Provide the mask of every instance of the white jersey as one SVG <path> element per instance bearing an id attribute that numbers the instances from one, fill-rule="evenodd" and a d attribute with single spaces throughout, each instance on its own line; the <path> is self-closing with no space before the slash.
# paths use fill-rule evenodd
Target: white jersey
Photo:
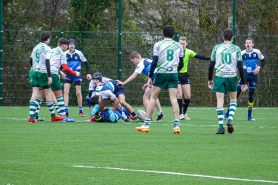
<path id="1" fill-rule="evenodd" d="M 32 70 L 43 73 L 47 73 L 47 71 L 45 61 L 46 59 L 50 59 L 50 55 L 51 49 L 46 43 L 42 42 L 41 42 L 34 47 L 30 57 L 32 58 L 32 65 L 31 70 Z"/>
<path id="2" fill-rule="evenodd" d="M 214 61 L 215 63 L 215 67 L 216 71 L 215 76 L 220 77 L 227 78 L 231 78 L 236 76 L 237 74 L 237 63 L 238 61 L 242 61 L 242 57 L 240 48 L 230 42 L 224 42 L 215 46 L 214 46 L 211 57 L 211 61 Z"/>
<path id="3" fill-rule="evenodd" d="M 89 84 L 89 91 L 92 90 L 94 90 L 95 86 L 93 82 L 93 80 L 91 80 Z M 102 82 L 107 82 L 111 80 L 112 80 L 112 79 L 104 77 L 102 77 Z"/>
<path id="4" fill-rule="evenodd" d="M 138 63 L 136 67 L 135 72 L 139 74 L 143 74 L 147 76 L 149 75 L 150 70 L 152 61 L 151 59 L 143 58 L 142 58 L 139 63 Z"/>
<path id="5" fill-rule="evenodd" d="M 95 87 L 95 88 L 92 93 L 91 97 L 95 96 L 96 95 L 102 96 L 102 99 L 104 100 L 111 99 L 109 100 L 114 100 L 116 97 L 116 95 L 112 93 L 112 91 L 106 86 L 102 84 L 100 85 Z"/>
<path id="6" fill-rule="evenodd" d="M 66 55 L 61 49 L 60 47 L 56 47 L 56 48 L 51 49 L 50 61 L 50 65 L 51 73 L 55 74 L 59 74 L 60 70 L 62 64 L 67 64 Z"/>
<path id="7" fill-rule="evenodd" d="M 155 73 L 178 73 L 177 69 L 179 64 L 180 59 L 179 58 L 184 56 L 184 51 L 182 45 L 177 42 L 171 39 L 165 39 L 154 44 L 153 53 L 154 56 L 158 56 L 158 61 Z"/>

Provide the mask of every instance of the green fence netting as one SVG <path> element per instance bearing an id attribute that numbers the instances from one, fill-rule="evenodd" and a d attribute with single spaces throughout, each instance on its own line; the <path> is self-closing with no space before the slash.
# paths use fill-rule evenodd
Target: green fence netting
<path id="1" fill-rule="evenodd" d="M 129 61 L 129 56 L 132 51 L 138 51 L 145 58 L 152 58 L 152 50 L 154 43 L 162 39 L 161 33 L 123 33 L 122 38 L 122 52 L 121 69 L 118 68 L 118 34 L 115 32 L 82 32 L 76 31 L 74 32 L 58 30 L 60 31 L 51 31 L 52 38 L 50 44 L 51 46 L 55 47 L 59 38 L 64 37 L 68 39 L 73 37 L 76 41 L 76 49 L 81 50 L 89 62 L 91 73 L 98 71 L 107 77 L 114 79 L 118 79 L 118 73 L 121 72 L 121 80 L 127 79 L 134 71 L 135 67 L 133 63 Z M 2 101 L 2 105 L 8 106 L 11 105 L 29 105 L 31 90 L 28 79 L 28 75 L 30 68 L 29 59 L 32 49 L 40 40 L 40 31 L 26 30 L 4 30 L 3 35 L 3 57 L 2 64 L 3 68 Z M 255 106 L 278 106 L 277 100 L 278 96 L 277 77 L 276 72 L 278 68 L 277 59 L 278 52 L 277 48 L 278 36 L 252 36 L 255 42 L 255 47 L 261 50 L 267 62 L 266 66 L 260 72 L 258 86 L 255 95 Z M 191 106 L 215 106 L 216 102 L 214 93 L 207 88 L 207 81 L 208 61 L 203 61 L 195 59 L 191 59 L 189 63 L 189 71 L 191 83 L 192 97 Z M 180 35 L 188 37 L 189 43 L 188 47 L 197 53 L 210 56 L 213 46 L 221 42 L 221 35 L 180 34 Z M 146 76 L 140 75 L 136 80 L 124 86 L 127 101 L 132 105 L 142 105 L 142 99 L 143 91 L 141 87 L 147 80 Z M 82 93 L 85 106 L 85 98 L 87 94 L 89 81 L 85 80 L 85 67 L 83 67 L 82 74 L 83 79 L 82 84 Z M 163 91 L 159 97 L 162 105 L 170 105 L 167 91 Z M 243 50 L 245 39 L 249 36 L 245 35 L 239 35 L 236 37 L 238 46 Z M 238 100 L 239 105 L 246 106 L 248 101 L 248 93 L 243 93 Z M 73 84 L 70 93 L 70 105 L 76 105 L 77 103 Z M 225 103 L 228 104 L 228 97 L 225 97 Z"/>

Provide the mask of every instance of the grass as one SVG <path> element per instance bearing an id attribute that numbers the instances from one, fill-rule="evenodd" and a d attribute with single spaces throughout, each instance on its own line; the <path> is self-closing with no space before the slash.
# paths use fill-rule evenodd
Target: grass
<path id="1" fill-rule="evenodd" d="M 27 123 L 28 107 L 0 107 L 0 185 L 4 185 L 67 184 L 126 185 L 161 185 L 184 184 L 251 184 L 271 184 L 278 183 L 278 161 L 277 108 L 254 108 L 253 114 L 257 121 L 252 122 L 247 121 L 247 108 L 238 107 L 234 121 L 235 132 L 231 134 L 219 135 L 214 134 L 218 126 L 215 108 L 190 107 L 188 113 L 191 121 L 181 121 L 181 134 L 177 135 L 171 134 L 173 123 L 171 107 L 164 107 L 165 119 L 159 122 L 153 122 L 149 133 L 140 133 L 133 129 L 141 123 L 126 123 L 121 121 L 117 123 L 85 123 L 83 118 L 78 117 L 76 107 L 70 107 L 70 117 L 77 121 L 73 123 L 50 122 L 48 109 L 43 105 L 40 116 L 48 120 L 34 124 Z M 89 112 L 86 107 L 85 114 Z"/>

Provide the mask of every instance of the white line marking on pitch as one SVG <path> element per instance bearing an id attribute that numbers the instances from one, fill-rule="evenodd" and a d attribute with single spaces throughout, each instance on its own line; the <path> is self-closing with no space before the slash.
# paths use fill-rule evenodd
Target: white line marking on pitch
<path id="1" fill-rule="evenodd" d="M 213 176 L 197 174 L 190 174 L 175 172 L 158 171 L 152 170 L 138 170 L 121 168 L 105 167 L 86 166 L 81 165 L 75 165 L 71 167 L 78 168 L 88 168 L 103 169 L 114 170 L 125 171 L 136 172 L 153 173 L 160 174 L 177 175 L 183 176 L 198 177 L 205 178 L 218 179 L 229 180 L 238 181 L 255 182 L 269 183 L 278 184 L 278 181 L 262 180 L 243 179 L 239 178 L 223 177 L 217 176 Z"/>

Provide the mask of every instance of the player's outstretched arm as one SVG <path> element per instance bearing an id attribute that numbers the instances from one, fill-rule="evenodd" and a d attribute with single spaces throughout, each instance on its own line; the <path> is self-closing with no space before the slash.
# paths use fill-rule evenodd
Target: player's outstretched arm
<path id="1" fill-rule="evenodd" d="M 210 60 L 210 57 L 204 55 L 196 54 L 194 58 L 196 58 L 202 60 Z"/>
<path id="2" fill-rule="evenodd" d="M 80 76 L 80 72 L 76 72 L 71 70 L 67 64 L 62 64 L 62 69 L 67 73 L 73 76 Z"/>
<path id="3" fill-rule="evenodd" d="M 130 82 L 134 80 L 138 75 L 137 71 L 136 73 L 135 71 L 130 77 L 123 82 L 119 80 L 116 80 L 117 84 L 121 85 L 125 85 Z"/>

